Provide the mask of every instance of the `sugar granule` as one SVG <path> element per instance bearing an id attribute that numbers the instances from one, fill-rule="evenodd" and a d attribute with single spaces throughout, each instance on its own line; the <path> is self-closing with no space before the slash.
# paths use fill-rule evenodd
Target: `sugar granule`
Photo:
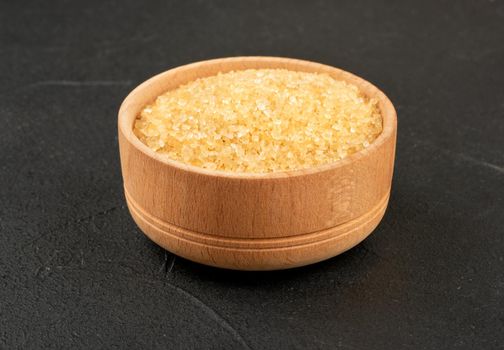
<path id="1" fill-rule="evenodd" d="M 382 120 L 377 100 L 368 98 L 354 85 L 334 79 L 326 74 L 299 72 L 280 69 L 251 69 L 225 73 L 198 79 L 162 94 L 151 104 L 144 107 L 134 124 L 134 133 L 142 142 L 155 151 L 175 160 L 207 169 L 238 172 L 263 173 L 307 168 L 340 160 L 369 146 L 382 131 Z"/>

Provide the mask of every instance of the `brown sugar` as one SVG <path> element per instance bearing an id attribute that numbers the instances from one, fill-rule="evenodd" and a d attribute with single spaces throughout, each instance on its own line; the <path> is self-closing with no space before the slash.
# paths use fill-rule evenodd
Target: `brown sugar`
<path id="1" fill-rule="evenodd" d="M 162 94 L 151 104 L 144 107 L 134 124 L 134 132 L 141 141 L 155 151 L 177 161 L 208 169 L 235 172 L 261 173 L 301 169 L 329 163 L 342 159 L 369 146 L 382 131 L 382 119 L 376 100 L 367 98 L 355 85 L 336 80 L 325 74 L 299 72 L 279 69 L 240 70 L 198 79 Z"/>

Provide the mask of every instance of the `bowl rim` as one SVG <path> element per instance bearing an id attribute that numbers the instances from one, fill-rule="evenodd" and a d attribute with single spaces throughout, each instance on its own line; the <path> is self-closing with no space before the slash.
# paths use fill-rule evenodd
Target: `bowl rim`
<path id="1" fill-rule="evenodd" d="M 397 116 L 396 111 L 391 101 L 383 92 L 370 82 L 350 72 L 328 65 L 311 61 L 284 57 L 262 56 L 237 56 L 233 57 L 217 58 L 190 63 L 172 68 L 158 74 L 144 81 L 130 92 L 123 101 L 119 109 L 118 118 L 118 128 L 128 142 L 145 155 L 167 165 L 184 171 L 206 176 L 233 179 L 255 179 L 288 178 L 329 171 L 349 164 L 371 155 L 388 139 L 395 136 L 397 125 Z M 360 90 L 367 95 L 372 95 L 362 90 L 362 86 L 366 86 L 366 90 L 373 90 L 373 96 L 379 100 L 383 123 L 383 129 L 380 135 L 366 148 L 354 153 L 343 159 L 313 167 L 284 171 L 279 171 L 262 173 L 238 172 L 208 169 L 184 163 L 170 158 L 166 155 L 156 152 L 140 141 L 133 131 L 133 125 L 129 126 L 127 122 L 131 115 L 127 110 L 132 99 L 143 90 L 148 88 L 156 81 L 164 80 L 173 74 L 207 65 L 233 63 L 238 62 L 263 63 L 289 63 L 320 68 L 337 72 L 344 77 L 343 81 L 353 80 L 353 84 L 357 84 Z M 287 67 L 284 69 L 296 70 Z"/>

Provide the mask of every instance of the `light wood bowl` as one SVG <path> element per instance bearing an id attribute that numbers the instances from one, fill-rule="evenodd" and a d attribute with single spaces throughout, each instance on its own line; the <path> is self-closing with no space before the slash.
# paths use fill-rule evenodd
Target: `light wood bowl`
<path id="1" fill-rule="evenodd" d="M 296 59 L 269 57 L 234 57 L 197 62 L 166 71 L 144 82 L 129 94 L 120 108 L 118 120 L 120 154 L 126 201 L 136 223 L 149 238 L 170 252 L 199 263 L 237 270 L 269 270 L 290 268 L 313 263 L 335 256 L 353 247 L 367 237 L 377 226 L 384 214 L 390 194 L 396 139 L 396 112 L 390 100 L 372 84 L 352 74 L 330 66 Z M 199 78 L 239 69 L 283 68 L 296 71 L 321 72 L 356 85 L 367 95 L 378 99 L 383 119 L 383 132 L 368 148 L 334 163 L 303 170 L 259 174 L 213 171 L 181 163 L 153 151 L 141 142 L 133 133 L 133 124 L 142 108 L 164 92 Z"/>

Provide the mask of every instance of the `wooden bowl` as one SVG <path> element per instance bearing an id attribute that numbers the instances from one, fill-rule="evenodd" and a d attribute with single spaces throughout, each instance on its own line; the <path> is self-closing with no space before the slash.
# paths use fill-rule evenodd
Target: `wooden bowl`
<path id="1" fill-rule="evenodd" d="M 129 94 L 120 108 L 118 120 L 120 154 L 126 201 L 136 223 L 149 238 L 170 252 L 199 263 L 237 270 L 269 270 L 290 268 L 313 263 L 338 255 L 359 243 L 373 231 L 383 217 L 389 198 L 393 171 L 396 137 L 396 112 L 390 100 L 372 84 L 352 74 L 330 66 L 296 59 L 269 57 L 234 57 L 197 62 L 166 71 L 144 82 Z M 142 143 L 133 133 L 133 124 L 142 108 L 164 92 L 199 78 L 240 69 L 281 68 L 297 71 L 326 73 L 333 77 L 357 85 L 367 96 L 378 98 L 383 120 L 383 132 L 368 148 L 337 162 L 303 170 L 259 174 L 213 171 L 181 163 L 155 152 Z"/>

